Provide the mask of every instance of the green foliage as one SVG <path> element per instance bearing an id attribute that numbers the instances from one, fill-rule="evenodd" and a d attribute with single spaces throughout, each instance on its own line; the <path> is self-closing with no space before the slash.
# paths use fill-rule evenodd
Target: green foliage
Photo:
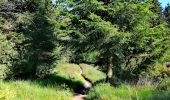
<path id="1" fill-rule="evenodd" d="M 165 99 L 163 100 L 168 100 L 170 98 L 168 94 L 170 92 L 168 91 L 164 91 L 164 93 L 161 92 L 163 91 L 159 91 L 155 89 L 157 88 L 150 86 L 146 86 L 138 87 L 126 85 L 122 85 L 118 87 L 115 88 L 110 86 L 109 84 L 101 84 L 95 87 L 91 90 L 90 91 L 88 96 L 88 100 L 156 100 L 154 99 L 160 100 Z"/>
<path id="2" fill-rule="evenodd" d="M 54 25 L 48 21 L 52 19 L 56 16 L 50 14 L 54 12 L 54 6 L 53 8 L 51 3 L 50 5 L 50 0 L 46 0 L 46 1 L 42 0 L 28 1 L 14 1 L 8 1 L 6 0 L 7 3 L 2 3 L 2 9 L 6 9 L 1 12 L 7 13 L 11 13 L 12 15 L 11 16 L 13 17 L 9 17 L 8 14 L 6 15 L 0 15 L 4 18 L 2 30 L 4 34 L 7 34 L 8 38 L 11 39 L 11 42 L 15 43 L 15 48 L 19 55 L 17 59 L 16 64 L 13 68 L 13 72 L 10 78 L 14 77 L 23 78 L 43 77 L 48 74 L 50 73 L 51 66 L 54 60 L 52 52 L 54 48 L 54 43 L 56 42 L 53 42 L 54 38 L 53 34 L 54 29 Z M 7 25 L 9 24 L 7 23 L 11 24 L 11 27 L 7 28 L 4 26 Z M 6 6 L 11 6 L 8 8 L 12 7 L 10 9 L 6 8 Z M 9 34 L 12 32 L 17 32 L 13 34 Z M 9 2 L 11 4 L 9 5 L 8 4 Z"/>
<path id="3" fill-rule="evenodd" d="M 169 91 L 170 89 L 170 79 L 168 78 L 167 78 L 163 79 L 163 80 L 160 84 L 158 88 L 160 90 Z"/>
<path id="4" fill-rule="evenodd" d="M 0 45 L 7 45 L 9 46 L 0 49 L 0 60 L 2 72 L 1 76 L 4 75 L 4 71 L 6 70 L 10 71 L 10 78 L 27 78 L 44 77 L 52 72 L 54 67 L 58 62 L 75 63 L 77 64 L 84 63 L 92 64 L 100 66 L 102 70 L 106 72 L 110 64 L 112 68 L 114 76 L 121 80 L 136 79 L 140 76 L 163 76 L 164 72 L 163 63 L 169 59 L 169 28 L 167 24 L 169 15 L 169 6 L 166 7 L 164 11 L 165 19 L 163 18 L 159 1 L 157 0 L 149 0 L 145 1 L 133 0 L 128 1 L 122 0 L 114 0 L 114 3 L 110 0 L 71 0 L 67 1 L 63 0 L 58 0 L 55 5 L 49 0 L 0 0 L 0 31 L 2 34 L 0 35 L 2 42 Z M 87 77 L 91 77 L 93 82 L 99 79 L 93 78 L 94 75 L 89 75 L 90 72 L 87 71 Z M 2 52 L 3 51 L 8 52 L 6 57 Z M 64 68 L 65 64 L 58 64 Z M 11 70 L 5 69 L 10 66 Z M 99 76 L 103 78 L 103 75 Z"/>
<path id="5" fill-rule="evenodd" d="M 155 13 L 157 16 L 153 18 L 152 19 L 151 23 L 153 27 L 154 26 L 158 25 L 163 21 L 163 17 L 161 3 L 157 0 L 152 0 L 152 4 L 153 4 L 151 8 L 151 11 Z"/>
<path id="6" fill-rule="evenodd" d="M 82 54 L 83 58 L 83 61 L 92 62 L 90 63 L 95 63 L 97 60 L 98 54 L 99 56 L 98 52 L 92 51 L 94 52 L 88 52 L 90 53 L 86 52 Z"/>
<path id="7" fill-rule="evenodd" d="M 71 100 L 73 99 L 72 92 L 71 94 L 70 90 L 66 89 L 65 90 L 58 86 L 57 89 L 56 89 L 49 87 L 44 87 L 37 84 L 39 83 L 32 83 L 29 81 L 18 81 L 14 82 L 10 81 L 11 82 L 5 82 L 1 81 L 0 84 L 0 99 L 5 100 L 23 100 L 25 99 L 36 100 L 34 99 L 39 100 L 48 100 L 46 99 L 51 100 L 55 99 L 58 100 Z"/>
<path id="8" fill-rule="evenodd" d="M 166 23 L 161 20 L 162 16 L 160 4 L 156 1 L 151 0 L 142 2 L 140 1 L 121 1 L 117 0 L 113 2 L 110 2 L 94 0 L 90 1 L 87 0 L 83 1 L 78 2 L 80 3 L 75 2 L 75 8 L 69 12 L 75 13 L 71 19 L 71 29 L 75 31 L 71 34 L 82 34 L 75 38 L 79 41 L 75 41 L 72 47 L 75 51 L 75 58 L 71 61 L 79 63 L 83 62 L 95 64 L 101 64 L 107 66 L 109 56 L 113 57 L 114 75 L 118 77 L 123 79 L 137 77 L 142 73 L 150 70 L 150 67 L 153 67 L 155 62 L 161 57 L 162 57 L 166 50 L 168 46 L 168 28 Z M 98 55 L 92 56 L 98 60 L 96 60 L 86 57 L 93 54 L 93 51 L 97 52 Z"/>
<path id="9" fill-rule="evenodd" d="M 86 0 L 56 0 L 56 4 L 53 4 L 51 0 L 0 0 L 0 79 L 25 79 L 32 78 L 37 80 L 33 81 L 0 82 L 0 99 L 11 100 L 21 100 L 25 99 L 38 100 L 51 100 L 55 99 L 60 100 L 66 100 L 73 99 L 70 90 L 63 90 L 63 88 L 59 88 L 58 85 L 64 85 L 64 87 L 70 87 L 75 90 L 83 87 L 87 81 L 85 79 L 95 84 L 105 79 L 107 75 L 112 77 L 109 82 L 116 84 L 116 79 L 120 81 L 139 80 L 139 77 L 153 77 L 160 78 L 169 76 L 170 69 L 165 67 L 165 62 L 170 61 L 170 33 L 170 29 L 168 24 L 170 23 L 170 8 L 169 4 L 164 10 L 164 17 L 158 0 Z M 122 85 L 118 87 L 113 87 L 109 84 L 100 84 L 91 89 L 87 98 L 87 99 L 94 100 L 130 100 L 134 99 L 141 100 L 156 100 L 169 99 L 169 87 L 170 83 L 169 78 L 162 81 L 158 87 L 154 86 L 140 86 Z M 99 70 L 91 65 L 98 66 L 100 70 Z M 107 74 L 102 73 L 107 71 Z"/>
<path id="10" fill-rule="evenodd" d="M 81 34 L 76 37 L 72 37 L 73 39 L 77 39 L 71 47 L 75 50 L 75 58 L 72 58 L 74 62 L 78 62 L 79 63 L 83 62 L 92 63 L 96 63 L 98 58 L 100 58 L 101 54 L 101 53 L 105 53 L 106 51 L 104 48 L 102 49 L 103 46 L 109 44 L 112 39 L 114 39 L 114 37 L 113 37 L 117 32 L 117 30 L 114 25 L 113 25 L 109 22 L 107 22 L 101 19 L 101 17 L 93 13 L 89 13 L 85 18 L 78 17 L 77 15 L 74 15 L 71 20 L 73 25 L 76 25 L 71 27 L 73 27 L 77 28 L 72 30 L 78 30 L 71 34 Z"/>
<path id="11" fill-rule="evenodd" d="M 170 23 L 170 5 L 169 4 L 165 7 L 164 12 L 164 14 L 165 18 L 169 25 Z"/>
<path id="12" fill-rule="evenodd" d="M 103 72 L 100 71 L 96 68 L 90 65 L 84 64 L 80 64 L 80 66 L 82 70 L 82 75 L 91 82 L 94 83 L 98 81 L 105 80 L 106 76 Z"/>
<path id="13" fill-rule="evenodd" d="M 1 47 L 0 52 L 0 79 L 8 78 L 7 77 L 10 73 L 11 75 L 12 68 L 15 64 L 15 60 L 17 59 L 18 53 L 15 49 L 15 47 L 14 49 L 15 45 L 12 41 L 8 40 L 7 41 L 7 36 L 3 35 L 5 34 L 0 33 L 0 49 Z"/>

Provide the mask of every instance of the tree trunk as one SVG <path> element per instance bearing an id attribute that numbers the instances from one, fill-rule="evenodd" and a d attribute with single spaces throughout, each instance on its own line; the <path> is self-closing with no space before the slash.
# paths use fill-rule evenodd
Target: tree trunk
<path id="1" fill-rule="evenodd" d="M 109 56 L 107 68 L 107 73 L 106 82 L 110 82 L 111 79 L 113 75 L 113 70 L 112 69 L 113 65 L 112 61 L 113 59 L 112 55 L 110 58 Z"/>

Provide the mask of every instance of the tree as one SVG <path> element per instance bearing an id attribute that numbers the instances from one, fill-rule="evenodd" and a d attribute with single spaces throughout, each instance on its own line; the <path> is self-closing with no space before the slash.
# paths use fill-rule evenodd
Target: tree
<path id="1" fill-rule="evenodd" d="M 50 0 L 14 0 L 10 1 L 6 0 L 2 0 L 0 3 L 1 7 L 0 8 L 1 16 L 4 23 L 2 23 L 1 28 L 2 33 L 7 37 L 7 39 L 14 43 L 15 45 L 16 46 L 12 47 L 18 54 L 19 55 L 17 59 L 16 61 L 15 59 L 15 65 L 12 66 L 12 68 L 11 72 L 14 74 L 10 75 L 10 78 L 15 77 L 23 78 L 34 77 L 42 77 L 47 74 L 52 66 L 49 66 L 52 64 L 53 58 L 52 54 L 50 53 L 52 52 L 54 47 L 53 44 L 53 33 L 54 29 L 53 24 L 48 21 L 54 17 L 52 16 L 51 16 L 54 11 L 54 7 Z"/>
<path id="2" fill-rule="evenodd" d="M 157 25 L 161 24 L 161 23 L 163 20 L 162 8 L 160 2 L 157 0 L 152 0 L 152 4 L 153 4 L 151 8 L 151 11 L 155 13 L 156 15 L 151 22 L 153 26 L 152 27 Z"/>
<path id="3" fill-rule="evenodd" d="M 23 73 L 20 73 L 19 77 L 24 76 L 25 78 L 30 77 L 43 77 L 47 74 L 49 74 L 49 72 L 52 66 L 51 66 L 53 62 L 54 58 L 53 60 L 52 52 L 54 47 L 53 41 L 54 33 L 54 26 L 51 22 L 50 24 L 50 19 L 54 16 L 51 16 L 54 11 L 54 8 L 50 0 L 33 0 L 29 1 L 25 1 L 24 3 L 27 9 L 25 9 L 26 12 L 27 10 L 30 14 L 32 18 L 30 25 L 24 29 L 23 30 L 24 35 L 28 37 L 29 39 L 27 43 L 26 51 L 24 55 L 23 53 L 24 58 L 23 58 L 24 60 L 22 61 L 20 67 L 21 65 L 20 71 Z M 35 8 L 29 8 L 29 6 L 33 6 Z M 28 9 L 27 7 L 28 5 Z M 22 26 L 22 23 L 21 24 Z"/>
<path id="4" fill-rule="evenodd" d="M 113 74 L 112 67 L 117 64 L 115 63 L 113 66 L 113 61 L 115 62 L 118 60 L 118 53 L 121 53 L 118 51 L 121 51 L 121 41 L 119 37 L 120 37 L 117 30 L 119 30 L 112 24 L 102 19 L 102 17 L 96 14 L 96 10 L 100 10 L 104 9 L 104 3 L 94 0 L 90 1 L 86 0 L 79 3 L 77 8 L 76 6 L 71 12 L 73 13 L 73 17 L 72 15 L 71 20 L 70 30 L 72 30 L 70 34 L 69 32 L 71 39 L 71 47 L 73 51 L 74 49 L 74 55 L 76 56 L 73 56 L 71 62 L 78 63 L 83 63 L 81 62 L 93 64 L 99 65 L 98 64 L 102 65 L 107 66 L 107 81 L 109 81 L 112 77 Z M 115 61 L 114 61 L 116 58 L 117 60 Z M 103 64 L 101 63 L 104 62 Z"/>
<path id="5" fill-rule="evenodd" d="M 0 79 L 4 79 L 8 77 L 9 74 L 10 76 L 13 72 L 12 71 L 13 68 L 11 67 L 14 67 L 16 62 L 14 61 L 16 61 L 18 57 L 18 52 L 13 48 L 15 48 L 15 44 L 12 42 L 10 41 L 12 40 L 7 40 L 7 36 L 2 34 L 1 32 L 0 35 L 0 49 L 1 47 L 0 52 Z"/>
<path id="6" fill-rule="evenodd" d="M 13 71 L 14 67 L 15 69 L 17 65 L 19 60 L 19 51 L 18 53 L 19 46 L 18 44 L 22 42 L 22 36 L 15 32 L 17 28 L 16 27 L 17 24 L 15 22 L 17 18 L 16 13 L 18 12 L 15 9 L 15 5 L 7 0 L 4 0 L 0 1 L 0 42 L 1 40 L 0 47 L 0 65 L 1 73 L 0 78 L 3 79 L 10 77 L 13 77 L 14 72 Z"/>
<path id="7" fill-rule="evenodd" d="M 164 15 L 166 20 L 169 25 L 170 23 L 170 4 L 169 4 L 165 7 L 164 11 Z"/>
<path id="8" fill-rule="evenodd" d="M 70 11 L 74 14 L 76 14 L 72 22 L 74 29 L 79 30 L 77 34 L 81 34 L 81 36 L 84 36 L 85 40 L 78 40 L 83 43 L 75 46 L 80 46 L 80 48 L 75 55 L 80 58 L 82 57 L 77 55 L 83 54 L 83 49 L 84 52 L 93 51 L 97 51 L 98 56 L 95 57 L 99 60 L 93 62 L 95 63 L 99 62 L 101 63 L 103 59 L 105 63 L 104 65 L 108 65 L 107 69 L 114 69 L 113 70 L 114 76 L 118 77 L 122 79 L 133 78 L 138 78 L 141 73 L 148 71 L 150 66 L 155 66 L 151 64 L 161 56 L 164 52 L 165 47 L 163 45 L 168 45 L 163 41 L 167 41 L 166 35 L 168 34 L 166 24 L 162 21 L 154 25 L 150 23 L 155 18 L 157 18 L 159 12 L 154 11 L 159 6 L 155 7 L 157 4 L 153 3 L 153 0 L 146 1 L 142 2 L 137 0 L 126 1 L 122 1 L 116 0 L 113 2 L 109 2 L 93 0 L 85 0 L 75 4 L 74 9 Z M 106 34 L 110 32 L 107 32 L 102 30 L 108 30 L 114 33 L 113 37 Z M 108 28 L 109 26 L 105 26 L 104 22 L 110 23 L 111 27 L 118 26 L 114 28 Z M 94 34 L 100 38 L 92 38 L 93 34 Z M 102 40 L 106 41 L 106 43 L 102 41 L 98 42 L 98 40 Z M 102 26 L 101 31 L 97 28 Z M 79 60 L 74 61 L 84 62 Z M 96 20 L 95 26 L 93 24 Z M 98 33 L 102 34 L 104 35 L 98 35 Z M 111 70 L 107 73 L 113 72 Z M 110 63 L 105 64 L 109 61 Z M 115 32 L 114 30 L 118 30 Z M 105 36 L 109 38 L 105 38 Z M 160 39 L 159 37 L 163 37 Z M 111 66 L 112 68 L 108 67 Z"/>

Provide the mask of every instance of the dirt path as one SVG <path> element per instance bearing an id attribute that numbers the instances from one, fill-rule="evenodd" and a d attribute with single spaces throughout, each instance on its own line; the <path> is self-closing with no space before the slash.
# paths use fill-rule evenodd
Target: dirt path
<path id="1" fill-rule="evenodd" d="M 84 87 L 87 88 L 91 88 L 92 84 L 88 81 L 86 80 L 84 83 Z"/>
<path id="2" fill-rule="evenodd" d="M 73 100 L 85 100 L 85 98 L 87 95 L 78 94 L 74 96 Z"/>
<path id="3" fill-rule="evenodd" d="M 86 94 L 82 94 L 84 91 L 84 93 L 88 92 L 88 91 L 92 86 L 92 85 L 89 81 L 84 78 L 85 82 L 84 80 L 84 89 L 80 91 L 82 92 L 78 94 L 75 94 L 73 100 L 85 100 L 85 99 L 87 95 Z M 81 68 L 80 73 L 82 75 L 83 71 Z M 84 76 L 82 76 L 82 77 L 83 77 Z"/>

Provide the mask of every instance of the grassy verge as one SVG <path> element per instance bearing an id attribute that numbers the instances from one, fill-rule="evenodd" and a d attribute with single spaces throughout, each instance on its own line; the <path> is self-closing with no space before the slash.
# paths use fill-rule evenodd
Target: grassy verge
<path id="1" fill-rule="evenodd" d="M 97 82 L 98 81 L 102 80 L 106 78 L 106 75 L 102 72 L 100 71 L 96 68 L 95 68 L 92 66 L 85 64 L 80 64 L 80 66 L 82 69 L 83 70 L 82 75 L 93 83 Z"/>
<path id="2" fill-rule="evenodd" d="M 108 84 L 102 84 L 98 85 L 92 89 L 91 90 L 88 95 L 88 100 L 170 100 L 170 92 L 169 90 L 163 91 L 162 91 L 155 87 L 151 86 L 146 86 L 138 87 L 127 85 L 120 85 L 122 86 L 115 88 L 116 87 L 112 87 Z"/>
<path id="3" fill-rule="evenodd" d="M 58 89 L 56 85 L 55 88 L 49 87 L 48 86 L 44 87 L 35 83 L 34 81 L 33 83 L 30 81 L 14 81 L 16 82 L 12 81 L 8 82 L 0 81 L 0 100 L 72 100 L 73 98 L 72 94 L 73 95 L 70 91 L 71 90 L 66 89 L 66 90 L 58 87 Z"/>

